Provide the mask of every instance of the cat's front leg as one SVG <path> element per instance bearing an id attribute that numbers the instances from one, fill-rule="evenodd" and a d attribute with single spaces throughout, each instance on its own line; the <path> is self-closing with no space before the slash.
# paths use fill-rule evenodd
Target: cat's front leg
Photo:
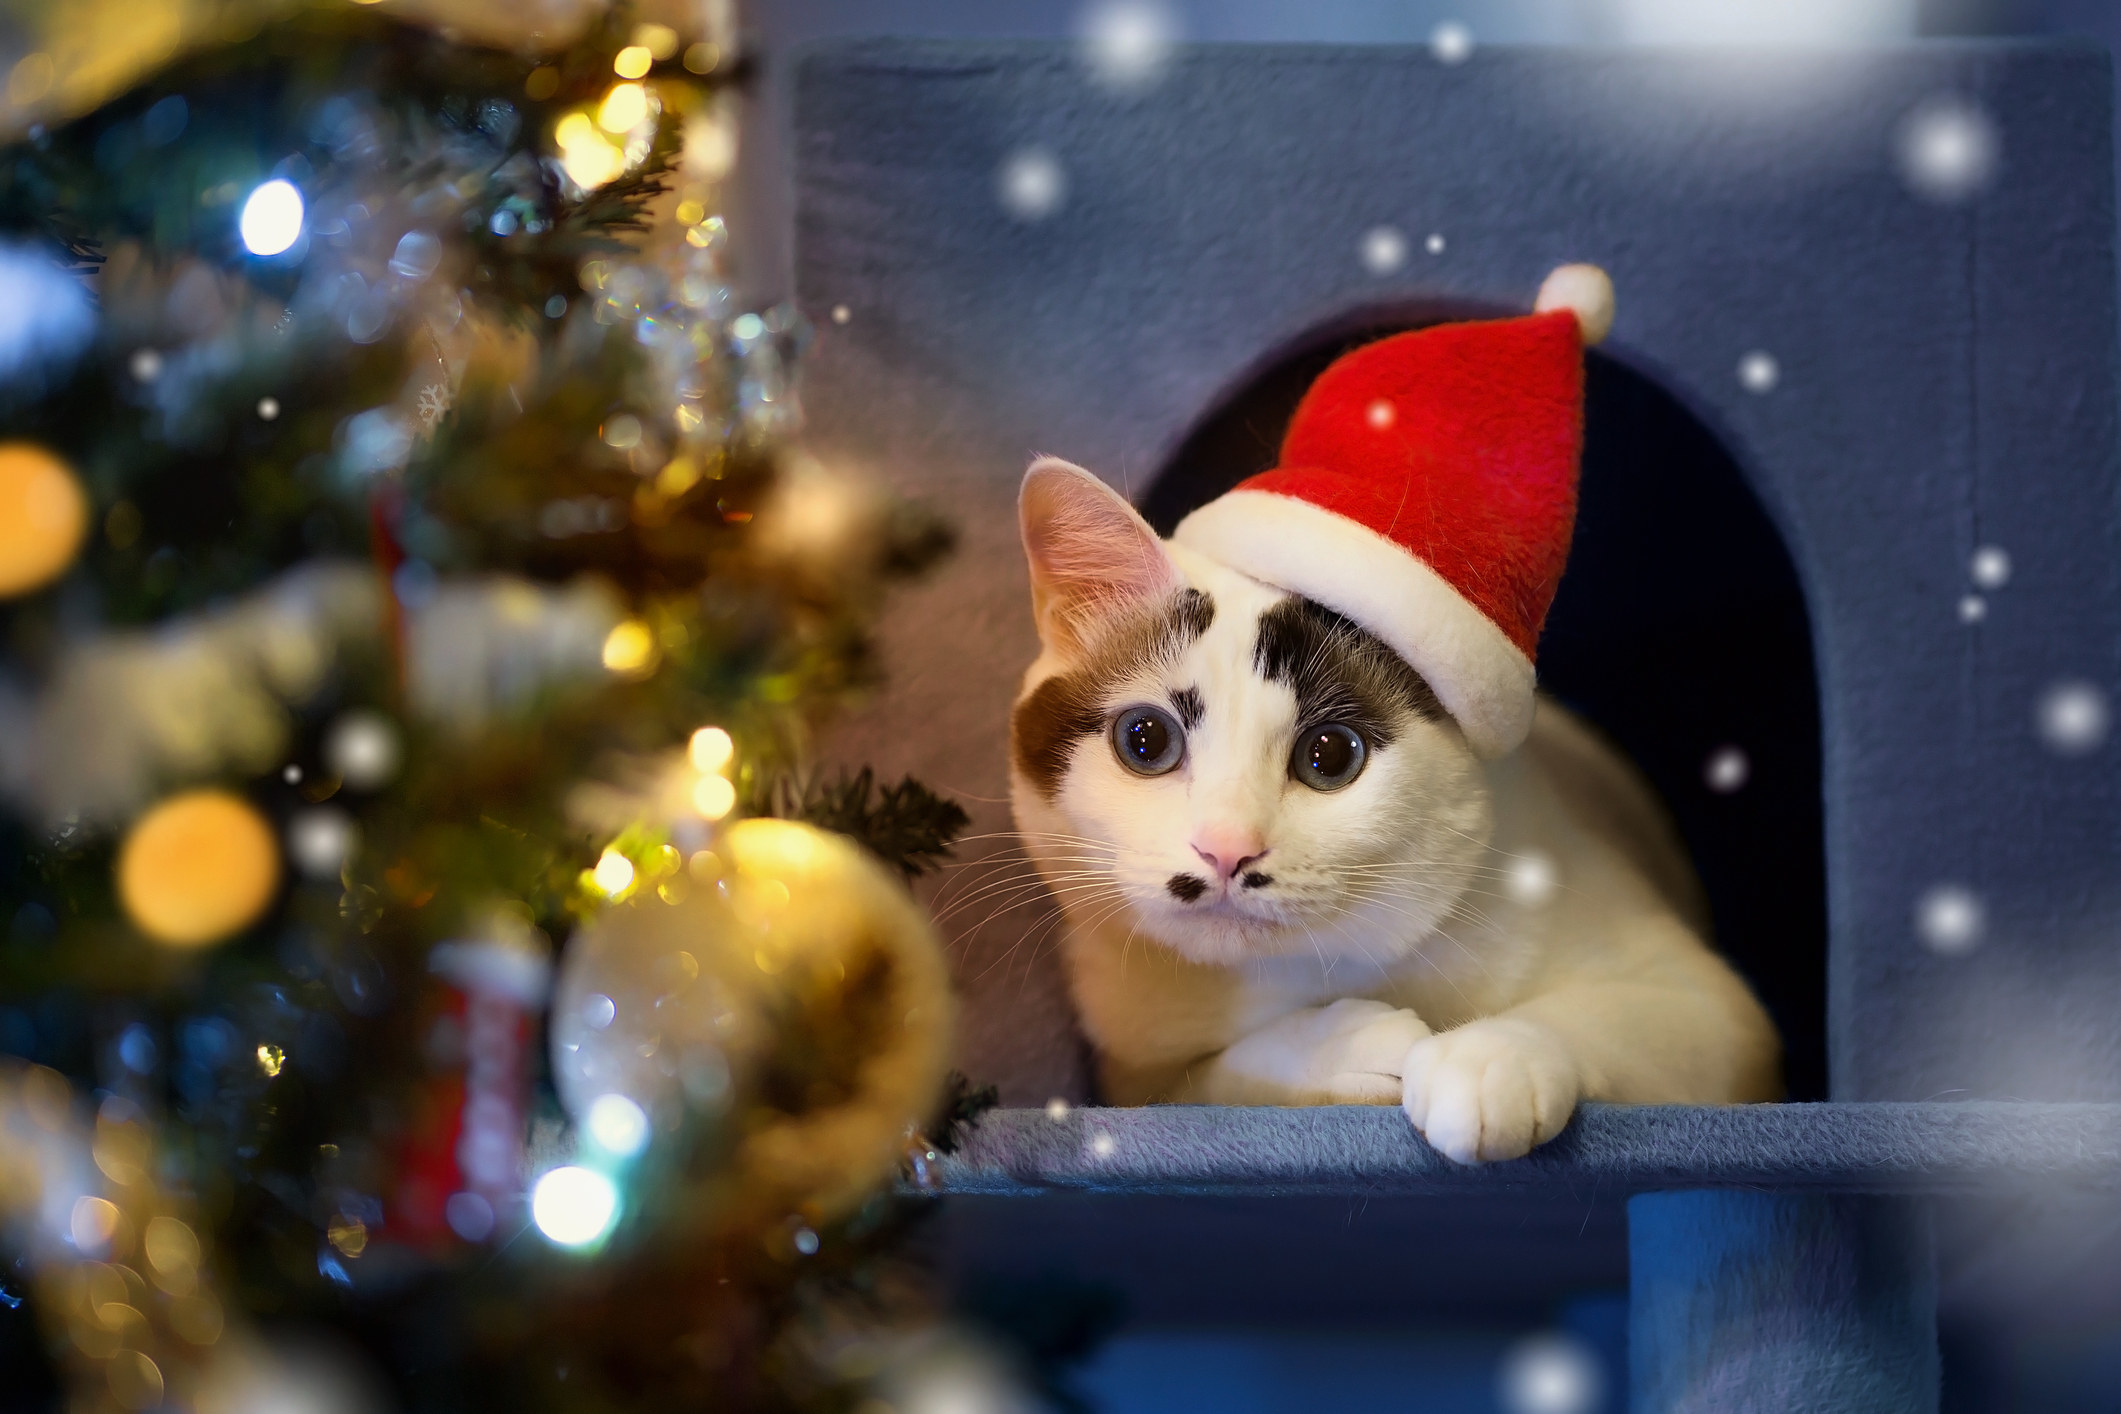
<path id="1" fill-rule="evenodd" d="M 1342 999 L 1321 1007 L 1308 1007 L 1286 1014 L 1244 1036 L 1208 1062 L 1205 1072 L 1196 1075 L 1192 1097 L 1204 1103 L 1262 1105 L 1393 1104 L 1402 1098 L 1402 1064 L 1415 1044 L 1431 1033 L 1414 1011 L 1371 999 Z"/>
<path id="2" fill-rule="evenodd" d="M 1404 1059 L 1402 1103 L 1409 1118 L 1434 1148 L 1460 1162 L 1518 1158 L 1565 1127 L 1584 1090 L 1579 1069 L 1562 1035 L 1537 1020 L 1507 1016 L 1483 1018 L 1417 1042 Z"/>

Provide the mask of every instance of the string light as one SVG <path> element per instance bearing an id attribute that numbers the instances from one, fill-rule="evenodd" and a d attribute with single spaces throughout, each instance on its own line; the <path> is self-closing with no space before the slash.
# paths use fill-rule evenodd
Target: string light
<path id="1" fill-rule="evenodd" d="M 733 758 L 733 741 L 728 732 L 717 726 L 707 726 L 696 730 L 690 738 L 688 753 L 692 766 L 702 772 L 720 772 Z"/>
<path id="2" fill-rule="evenodd" d="M 591 874 L 597 888 L 609 897 L 615 897 L 624 892 L 634 882 L 636 870 L 633 864 L 626 856 L 614 850 L 606 849 Z"/>
<path id="3" fill-rule="evenodd" d="M 710 774 L 703 777 L 693 789 L 692 800 L 695 808 L 706 820 L 718 820 L 726 816 L 735 805 L 736 793 L 734 786 L 722 776 Z"/>
<path id="4" fill-rule="evenodd" d="M 622 676 L 641 676 L 651 669 L 656 657 L 655 640 L 647 625 L 638 619 L 628 619 L 615 626 L 607 636 L 602 648 L 602 661 L 607 669 Z"/>
<path id="5" fill-rule="evenodd" d="M 304 202 L 299 190 L 289 180 L 275 178 L 260 185 L 246 199 L 239 220 L 239 232 L 244 245 L 253 255 L 277 256 L 292 247 L 301 236 L 304 218 Z"/>
<path id="6" fill-rule="evenodd" d="M 541 1234 L 558 1246 L 580 1247 L 595 1243 L 609 1232 L 618 1215 L 618 1195 L 615 1185 L 603 1175 L 586 1168 L 568 1165 L 550 1170 L 538 1180 L 532 1191 L 532 1217 Z"/>
<path id="7" fill-rule="evenodd" d="M 590 1137 L 600 1147 L 616 1157 L 629 1158 L 641 1152 L 650 1137 L 650 1126 L 647 1114 L 638 1103 L 623 1094 L 608 1093 L 597 1098 L 589 1107 L 586 1126 Z"/>
<path id="8" fill-rule="evenodd" d="M 645 88 L 638 82 L 626 82 L 615 85 L 606 96 L 598 110 L 597 125 L 611 134 L 624 134 L 639 126 L 649 115 L 649 104 Z"/>

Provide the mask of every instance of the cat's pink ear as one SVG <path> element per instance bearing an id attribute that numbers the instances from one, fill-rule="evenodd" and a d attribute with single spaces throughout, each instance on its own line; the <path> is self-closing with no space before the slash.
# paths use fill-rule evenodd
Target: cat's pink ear
<path id="1" fill-rule="evenodd" d="M 1020 492 L 1020 527 L 1030 569 L 1034 611 L 1042 641 L 1062 656 L 1074 656 L 1113 616 L 1168 596 L 1183 586 L 1183 579 L 1156 533 L 1123 498 L 1087 470 L 1050 456 L 1032 463 Z"/>

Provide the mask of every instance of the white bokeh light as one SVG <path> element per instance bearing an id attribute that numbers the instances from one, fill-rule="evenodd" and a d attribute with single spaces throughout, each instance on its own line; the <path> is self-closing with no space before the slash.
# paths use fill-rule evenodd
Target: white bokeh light
<path id="1" fill-rule="evenodd" d="M 1438 62 L 1452 66 L 1464 63 L 1473 54 L 1474 38 L 1470 28 L 1460 21 L 1448 20 L 1437 25 L 1430 34 L 1430 50 Z"/>
<path id="2" fill-rule="evenodd" d="M 1902 123 L 1897 134 L 1897 155 L 1902 178 L 1917 196 L 1942 204 L 1956 204 L 1976 196 L 1991 183 L 1999 165 L 2002 141 L 1993 121 L 1979 106 L 1954 94 L 1932 98 L 1917 106 Z"/>
<path id="3" fill-rule="evenodd" d="M 1998 546 L 1986 545 L 1975 549 L 1969 561 L 1969 575 L 1975 585 L 1981 589 L 1994 590 L 2004 587 L 2011 577 L 2012 563 L 2008 552 Z"/>
<path id="4" fill-rule="evenodd" d="M 1606 1405 L 1606 1378 L 1595 1352 L 1581 1339 L 1561 1332 L 1523 1337 L 1504 1353 L 1498 1372 L 1498 1400 L 1505 1414 L 1595 1414 Z"/>
<path id="5" fill-rule="evenodd" d="M 2110 710 L 2106 693 L 2089 682 L 2070 680 L 2053 683 L 2040 698 L 2036 711 L 2037 730 L 2044 744 L 2058 755 L 2074 757 L 2088 754 L 2103 745 L 2110 728 Z"/>
<path id="6" fill-rule="evenodd" d="M 1982 596 L 1974 594 L 1962 595 L 1958 603 L 1958 616 L 1961 623 L 1971 625 L 1983 621 L 1987 614 L 1987 602 Z"/>
<path id="7" fill-rule="evenodd" d="M 376 789 L 394 777 L 402 760 L 402 746 L 396 726 L 381 713 L 364 709 L 347 712 L 332 724 L 323 745 L 327 765 L 350 787 L 359 790 Z"/>
<path id="8" fill-rule="evenodd" d="M 1404 233 L 1389 225 L 1381 225 L 1371 229 L 1363 236 L 1360 247 L 1362 263 L 1371 274 L 1383 276 L 1396 271 L 1404 264 L 1408 254 L 1408 243 Z"/>
<path id="9" fill-rule="evenodd" d="M 276 178 L 261 184 L 246 199 L 239 218 L 239 232 L 244 245 L 253 255 L 270 256 L 281 254 L 291 248 L 301 236 L 304 217 L 304 203 L 300 191 L 289 180 Z"/>
<path id="10" fill-rule="evenodd" d="M 1558 885 L 1558 872 L 1552 859 L 1543 853 L 1532 851 L 1515 857 L 1507 867 L 1506 885 L 1510 898 L 1527 907 L 1541 907 L 1550 901 Z"/>
<path id="11" fill-rule="evenodd" d="M 1704 764 L 1704 780 L 1710 789 L 1722 794 L 1731 794 L 1743 788 L 1750 778 L 1750 762 L 1746 752 L 1735 746 L 1724 746 L 1711 753 Z"/>
<path id="12" fill-rule="evenodd" d="M 1773 356 L 1765 351 L 1755 350 L 1744 355 L 1738 364 L 1737 373 L 1741 386 L 1754 394 L 1767 394 L 1778 385 L 1780 378 L 1779 364 Z"/>
<path id="13" fill-rule="evenodd" d="M 1926 891 L 1916 902 L 1915 925 L 1918 936 L 1930 950 L 1941 955 L 1952 956 L 1970 952 L 1980 943 L 1986 924 L 1985 909 L 1979 897 L 1970 890 L 1958 884 L 1939 884 Z"/>
<path id="14" fill-rule="evenodd" d="M 1013 152 L 1002 163 L 997 176 L 997 196 L 1005 211 L 1014 218 L 1027 223 L 1043 220 L 1058 211 L 1066 199 L 1067 177 L 1057 158 L 1047 149 L 1032 147 Z"/>
<path id="15" fill-rule="evenodd" d="M 650 1124 L 646 1112 L 632 1099 L 620 1093 L 606 1093 L 592 1102 L 586 1116 L 586 1128 L 592 1140 L 608 1153 L 621 1158 L 633 1157 L 646 1148 L 650 1135 Z"/>
<path id="16" fill-rule="evenodd" d="M 1119 92 L 1139 91 L 1157 82 L 1167 67 L 1180 32 L 1177 17 L 1168 5 L 1152 0 L 1099 0 L 1083 9 L 1079 25 L 1085 58 L 1096 81 Z"/>
<path id="17" fill-rule="evenodd" d="M 563 1166 L 549 1171 L 538 1179 L 532 1191 L 532 1217 L 541 1234 L 559 1246 L 578 1247 L 594 1243 L 607 1234 L 617 1217 L 618 1193 L 612 1182 L 603 1175 L 579 1166 Z"/>
<path id="18" fill-rule="evenodd" d="M 290 857 L 302 874 L 313 879 L 329 879 L 338 876 L 353 852 L 356 840 L 356 826 L 349 813 L 332 806 L 315 806 L 297 811 L 290 819 L 287 831 L 287 849 Z"/>

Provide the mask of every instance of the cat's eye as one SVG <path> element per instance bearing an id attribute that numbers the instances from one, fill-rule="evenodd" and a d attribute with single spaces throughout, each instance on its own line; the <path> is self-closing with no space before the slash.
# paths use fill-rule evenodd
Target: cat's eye
<path id="1" fill-rule="evenodd" d="M 1112 740 L 1115 752 L 1122 764 L 1138 775 L 1153 776 L 1165 774 L 1177 767 L 1184 757 L 1185 739 L 1183 729 L 1171 713 L 1155 706 L 1141 705 L 1125 709 L 1116 717 L 1112 730 Z"/>
<path id="2" fill-rule="evenodd" d="M 1318 791 L 1333 791 L 1346 786 L 1360 774 L 1367 758 L 1367 746 L 1362 736 L 1352 728 L 1337 722 L 1310 729 L 1298 737 L 1291 761 L 1291 775 L 1306 785 Z"/>

